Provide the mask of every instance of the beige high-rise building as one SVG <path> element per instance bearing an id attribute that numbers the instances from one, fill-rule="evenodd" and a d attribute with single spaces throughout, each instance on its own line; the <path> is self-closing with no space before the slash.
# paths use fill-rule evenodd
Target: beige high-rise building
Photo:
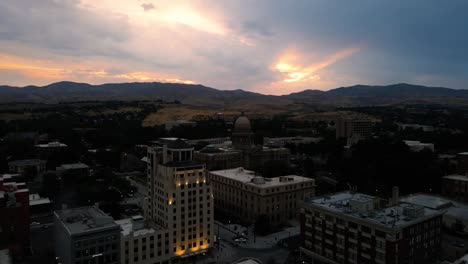
<path id="1" fill-rule="evenodd" d="M 155 146 L 148 147 L 148 194 L 145 200 L 145 218 L 140 217 L 116 221 L 122 226 L 121 251 L 122 263 L 139 263 L 148 264 L 177 263 L 180 259 L 194 256 L 206 252 L 214 243 L 214 224 L 213 197 L 209 182 L 207 181 L 205 164 L 193 160 L 193 148 L 180 139 L 168 139 Z"/>
<path id="2" fill-rule="evenodd" d="M 254 223 L 259 215 L 266 215 L 272 225 L 277 225 L 297 216 L 304 200 L 315 195 L 315 180 L 295 175 L 282 176 L 273 178 L 266 178 L 255 175 L 253 171 L 246 170 L 242 168 L 235 168 L 226 170 L 212 171 L 208 173 L 208 177 L 213 187 L 216 208 L 248 223 Z"/>

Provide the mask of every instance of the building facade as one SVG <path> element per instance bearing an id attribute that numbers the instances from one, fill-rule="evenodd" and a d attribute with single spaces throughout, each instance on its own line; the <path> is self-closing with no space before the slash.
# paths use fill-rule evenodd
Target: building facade
<path id="1" fill-rule="evenodd" d="M 54 212 L 54 220 L 55 252 L 58 263 L 67 264 L 120 264 L 120 226 L 115 223 L 112 218 L 96 207 L 92 206 L 84 207 L 70 209 L 66 209 Z"/>
<path id="2" fill-rule="evenodd" d="M 442 194 L 447 197 L 460 201 L 464 202 L 468 202 L 468 176 L 464 175 L 454 174 L 453 175 L 449 175 L 442 177 Z"/>
<path id="3" fill-rule="evenodd" d="M 9 173 L 16 174 L 20 174 L 25 177 L 29 179 L 27 180 L 32 180 L 46 170 L 46 165 L 47 161 L 38 159 L 30 159 L 26 160 L 19 160 L 13 161 L 8 163 L 9 169 Z"/>
<path id="4" fill-rule="evenodd" d="M 442 224 L 445 229 L 464 235 L 468 234 L 468 204 L 462 203 L 445 197 L 432 194 L 421 193 L 417 193 L 401 198 L 400 201 L 402 202 L 414 204 L 443 212 Z"/>
<path id="5" fill-rule="evenodd" d="M 461 152 L 456 155 L 457 163 L 457 173 L 463 175 L 467 175 L 468 173 L 468 152 Z"/>
<path id="6" fill-rule="evenodd" d="M 30 236 L 30 232 L 29 191 L 25 183 L 19 183 L 10 179 L 7 183 L 1 175 L 0 178 L 0 249 L 8 248 L 14 259 L 25 255 L 29 246 Z"/>
<path id="7" fill-rule="evenodd" d="M 244 165 L 242 157 L 242 153 L 240 150 L 236 150 L 231 148 L 220 148 L 209 145 L 201 150 L 194 153 L 194 158 L 206 164 L 206 168 L 208 171 L 240 167 Z"/>
<path id="8" fill-rule="evenodd" d="M 370 137 L 372 135 L 373 129 L 375 123 L 371 120 L 366 118 L 340 118 L 335 121 L 336 131 L 336 138 L 338 139 L 342 138 L 346 138 L 347 142 L 347 145 L 352 145 L 363 139 Z"/>
<path id="9" fill-rule="evenodd" d="M 302 230 L 304 242 L 300 250 L 303 259 L 309 263 L 377 263 L 381 264 L 414 263 L 436 263 L 440 252 L 442 212 L 407 203 L 398 203 L 398 198 L 392 199 L 392 205 L 382 207 L 382 201 L 376 197 L 347 191 L 328 196 L 314 198 L 305 203 Z"/>
<path id="10" fill-rule="evenodd" d="M 119 220 L 115 222 L 121 226 L 121 251 L 120 260 L 122 264 L 127 263 L 167 264 L 171 263 L 172 253 L 173 250 L 171 241 L 172 235 L 169 234 L 171 230 L 146 222 L 142 216 L 135 216 L 131 218 Z"/>
<path id="11" fill-rule="evenodd" d="M 244 170 L 243 168 L 235 168 L 235 169 L 212 171 L 208 173 L 208 179 L 213 187 L 215 202 L 215 208 L 244 221 L 248 223 L 254 223 L 260 215 L 264 215 L 268 217 L 269 222 L 273 225 L 277 225 L 284 223 L 288 220 L 297 216 L 303 201 L 315 195 L 315 180 L 295 175 L 284 176 L 273 178 L 265 178 L 255 175 L 253 171 Z"/>
<path id="12" fill-rule="evenodd" d="M 148 192 L 145 202 L 145 219 L 128 219 L 123 223 L 122 240 L 122 253 L 121 258 L 124 263 L 146 263 L 150 264 L 176 263 L 183 259 L 192 257 L 207 252 L 214 244 L 214 224 L 213 197 L 211 187 L 206 175 L 206 168 L 203 163 L 193 160 L 193 148 L 184 141 L 179 139 L 165 139 L 154 146 L 148 147 Z"/>

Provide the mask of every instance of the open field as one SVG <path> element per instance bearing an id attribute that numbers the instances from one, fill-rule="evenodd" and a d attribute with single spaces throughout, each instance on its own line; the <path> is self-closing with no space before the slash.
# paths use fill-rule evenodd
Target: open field
<path id="1" fill-rule="evenodd" d="M 32 114 L 28 112 L 26 113 L 0 113 L 0 120 L 6 121 L 7 122 L 15 120 L 23 120 L 30 119 L 32 115 Z"/>

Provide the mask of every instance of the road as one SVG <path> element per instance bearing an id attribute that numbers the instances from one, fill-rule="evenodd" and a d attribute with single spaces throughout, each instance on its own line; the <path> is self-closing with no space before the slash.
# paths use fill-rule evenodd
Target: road
<path id="1" fill-rule="evenodd" d="M 284 263 L 287 258 L 289 253 L 286 249 L 273 245 L 267 248 L 258 249 L 254 248 L 245 248 L 241 247 L 232 239 L 236 237 L 236 232 L 232 232 L 223 228 L 219 228 L 219 236 L 220 238 L 218 247 L 213 250 L 211 255 L 205 260 L 205 263 L 215 262 L 218 263 L 231 263 L 236 261 L 242 258 L 249 257 L 256 258 L 260 260 L 264 263 L 268 262 L 269 260 L 274 259 L 278 263 Z"/>

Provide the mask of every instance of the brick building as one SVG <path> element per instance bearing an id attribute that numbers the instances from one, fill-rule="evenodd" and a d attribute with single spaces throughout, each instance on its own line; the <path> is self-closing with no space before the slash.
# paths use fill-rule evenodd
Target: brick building
<path id="1" fill-rule="evenodd" d="M 376 263 L 386 264 L 409 263 L 435 263 L 438 258 L 441 241 L 441 225 L 443 212 L 411 204 L 398 202 L 398 197 L 392 199 L 392 206 L 383 206 L 382 200 L 373 196 L 348 191 L 311 199 L 304 206 L 304 216 L 303 230 L 304 241 L 301 251 L 302 256 L 308 263 L 361 263 L 365 264 Z"/>
<path id="2" fill-rule="evenodd" d="M 14 181 L 4 182 L 4 178 L 0 176 L 0 249 L 8 248 L 15 259 L 24 255 L 30 243 L 30 229 L 29 196 L 29 191 L 25 183 L 18 183 Z"/>

